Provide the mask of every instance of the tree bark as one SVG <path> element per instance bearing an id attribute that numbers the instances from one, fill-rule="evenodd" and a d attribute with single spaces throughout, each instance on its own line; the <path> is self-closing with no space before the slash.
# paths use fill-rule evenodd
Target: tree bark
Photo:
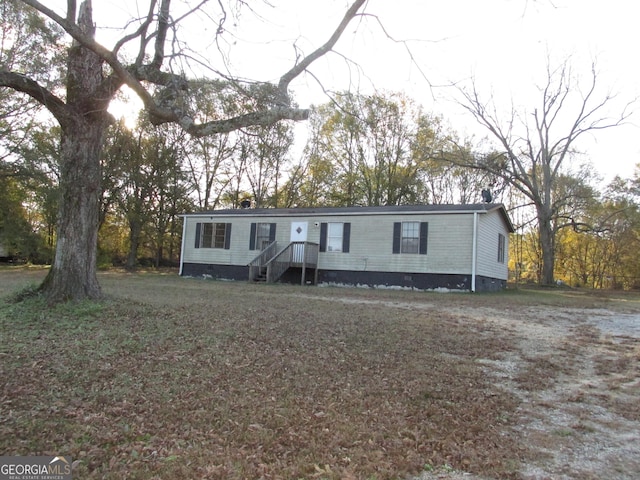
<path id="1" fill-rule="evenodd" d="M 58 118 L 62 127 L 59 180 L 60 198 L 56 252 L 54 262 L 40 289 L 51 304 L 72 300 L 97 299 L 103 295 L 97 278 L 97 241 L 100 213 L 101 181 L 100 152 L 110 117 L 106 110 L 110 99 L 96 96 L 103 82 L 103 60 L 93 52 L 75 42 L 69 49 L 66 80 L 67 104 L 65 115 Z M 78 24 L 86 35 L 93 38 L 95 31 L 93 22 L 91 0 L 85 0 L 79 9 Z"/>
<path id="2" fill-rule="evenodd" d="M 554 284 L 555 254 L 555 234 L 553 230 L 552 222 L 550 214 L 538 210 L 538 225 L 539 239 L 542 255 L 542 263 L 540 284 L 545 285 L 550 285 Z"/>
<path id="3" fill-rule="evenodd" d="M 63 130 L 61 145 L 60 186 L 61 191 L 55 260 L 47 276 L 40 289 L 52 304 L 70 300 L 97 299 L 103 296 L 97 278 L 97 240 L 100 208 L 101 176 L 99 157 L 104 134 L 107 123 L 97 118 L 80 118 L 74 125 Z"/>
<path id="4" fill-rule="evenodd" d="M 130 229 L 129 236 L 129 250 L 126 264 L 125 268 L 129 271 L 135 271 L 137 264 L 138 249 L 140 241 L 140 237 L 142 229 L 142 225 L 138 220 L 134 220 L 129 222 Z"/>

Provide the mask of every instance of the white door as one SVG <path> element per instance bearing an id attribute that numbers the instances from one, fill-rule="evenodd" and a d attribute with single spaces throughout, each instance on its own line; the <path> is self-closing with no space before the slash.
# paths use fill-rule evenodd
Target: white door
<path id="1" fill-rule="evenodd" d="M 308 222 L 292 222 L 291 227 L 291 231 L 290 242 L 306 242 L 308 233 Z M 303 244 L 293 246 L 292 258 L 292 262 L 297 263 L 303 263 L 304 259 L 304 244 Z"/>

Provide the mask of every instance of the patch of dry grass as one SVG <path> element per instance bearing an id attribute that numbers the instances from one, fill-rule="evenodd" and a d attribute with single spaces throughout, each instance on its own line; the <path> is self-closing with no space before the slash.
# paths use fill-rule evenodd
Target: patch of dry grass
<path id="1" fill-rule="evenodd" d="M 514 475 L 520 448 L 506 433 L 505 427 L 516 405 L 514 399 L 493 389 L 474 361 L 507 347 L 495 332 L 477 333 L 451 318 L 395 308 L 376 308 L 330 301 L 332 292 L 324 289 L 318 299 L 307 298 L 301 288 L 194 281 L 171 276 L 110 274 L 102 278 L 109 299 L 102 303 L 67 305 L 48 310 L 39 299 L 0 307 L 1 342 L 0 449 L 4 455 L 62 453 L 80 461 L 77 478 L 337 478 L 400 478 L 421 472 L 425 465 L 445 465 L 506 478 Z M 355 290 L 340 290 L 340 295 L 361 294 Z"/>
<path id="2" fill-rule="evenodd" d="M 497 478 L 518 478 L 519 462 L 532 454 L 513 431 L 519 401 L 488 376 L 482 359 L 496 359 L 514 348 L 508 335 L 491 324 L 446 313 L 449 306 L 477 308 L 499 306 L 506 310 L 541 304 L 573 307 L 579 303 L 574 297 L 538 291 L 477 295 L 316 288 L 203 281 L 179 278 L 174 274 L 107 272 L 100 275 L 107 298 L 105 302 L 63 305 L 49 310 L 38 298 L 17 304 L 0 304 L 0 374 L 4 380 L 0 394 L 0 452 L 5 455 L 64 454 L 80 460 L 76 478 L 189 479 L 403 478 L 442 466 Z M 522 390 L 547 388 L 558 373 L 572 366 L 551 358 L 532 358 L 517 380 Z M 0 297 L 39 281 L 45 274 L 43 270 L 0 269 Z M 618 372 L 630 368 L 630 364 L 601 362 L 601 368 Z M 602 301 L 617 304 L 617 298 L 592 300 L 594 309 Z"/>

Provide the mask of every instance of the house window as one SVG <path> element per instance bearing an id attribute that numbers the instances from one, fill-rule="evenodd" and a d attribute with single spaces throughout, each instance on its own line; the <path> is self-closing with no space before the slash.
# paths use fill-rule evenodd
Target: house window
<path id="1" fill-rule="evenodd" d="M 349 253 L 350 245 L 350 239 L 351 223 L 330 222 L 321 224 L 320 241 L 320 252 Z"/>
<path id="2" fill-rule="evenodd" d="M 268 246 L 270 242 L 270 229 L 271 225 L 268 223 L 258 223 L 256 227 L 256 244 L 255 244 L 258 249 L 262 250 Z"/>
<path id="3" fill-rule="evenodd" d="M 419 222 L 402 222 L 401 240 L 400 253 L 418 253 L 419 249 Z"/>
<path id="4" fill-rule="evenodd" d="M 343 232 L 343 223 L 328 223 L 327 238 L 327 252 L 342 252 Z"/>
<path id="5" fill-rule="evenodd" d="M 428 222 L 395 222 L 393 234 L 393 253 L 416 254 L 427 254 Z"/>
<path id="6" fill-rule="evenodd" d="M 202 232 L 200 248 L 224 248 L 224 243 L 226 227 L 226 223 L 202 223 Z"/>
<path id="7" fill-rule="evenodd" d="M 270 244 L 275 241 L 276 229 L 276 223 L 252 223 L 251 226 L 249 245 L 249 250 L 263 250 Z"/>
<path id="8" fill-rule="evenodd" d="M 500 263 L 505 263 L 505 251 L 506 239 L 504 235 L 500 234 L 498 234 L 498 250 L 497 261 Z"/>
<path id="9" fill-rule="evenodd" d="M 196 233 L 195 248 L 212 248 L 229 249 L 230 245 L 231 223 L 196 223 Z"/>

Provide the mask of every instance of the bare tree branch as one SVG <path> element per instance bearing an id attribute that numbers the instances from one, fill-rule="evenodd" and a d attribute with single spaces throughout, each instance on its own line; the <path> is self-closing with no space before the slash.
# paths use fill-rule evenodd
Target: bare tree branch
<path id="1" fill-rule="evenodd" d="M 127 43 L 140 36 L 140 46 L 135 64 L 142 64 L 145 54 L 147 42 L 149 41 L 146 35 L 149 27 L 152 23 L 156 2 L 156 0 L 151 0 L 150 3 L 146 19 L 142 22 L 136 31 L 119 39 L 114 46 L 113 51 L 116 56 L 122 47 Z"/>
<path id="2" fill-rule="evenodd" d="M 155 51 L 153 59 L 150 65 L 152 68 L 159 69 L 164 61 L 165 54 L 164 49 L 169 21 L 170 8 L 171 0 L 161 0 L 160 9 L 158 15 L 158 26 L 155 44 Z"/>
<path id="3" fill-rule="evenodd" d="M 58 97 L 35 81 L 22 74 L 0 70 L 0 86 L 7 87 L 28 95 L 46 107 L 63 126 L 67 124 L 71 114 L 66 104 Z"/>
<path id="4" fill-rule="evenodd" d="M 180 76 L 159 70 L 165 54 L 161 37 L 166 39 L 166 31 L 171 23 L 168 18 L 169 0 L 162 0 L 159 24 L 156 39 L 154 60 L 148 65 L 137 64 L 127 67 L 118 60 L 117 52 L 125 42 L 140 35 L 141 45 L 137 61 L 143 60 L 145 47 L 149 39 L 145 37 L 152 18 L 152 10 L 150 9 L 146 20 L 135 33 L 120 40 L 113 51 L 108 50 L 82 31 L 76 24 L 61 17 L 37 0 L 22 0 L 27 4 L 49 17 L 65 29 L 75 41 L 97 54 L 113 69 L 114 74 L 106 80 L 102 90 L 106 97 L 123 84 L 129 86 L 141 99 L 153 123 L 158 124 L 172 122 L 180 124 L 185 130 L 194 135 L 199 136 L 215 133 L 229 132 L 235 128 L 241 128 L 252 125 L 266 125 L 279 120 L 303 120 L 308 118 L 308 110 L 290 107 L 287 90 L 290 82 L 316 60 L 331 50 L 338 40 L 348 24 L 355 16 L 366 0 L 356 0 L 346 13 L 339 25 L 326 43 L 306 57 L 279 79 L 277 105 L 273 108 L 228 119 L 199 125 L 185 112 L 159 105 L 141 82 L 146 81 L 159 85 L 185 91 L 189 89 L 186 80 Z M 156 1 L 152 0 L 152 7 Z"/>
<path id="5" fill-rule="evenodd" d="M 304 58 L 290 70 L 281 77 L 278 84 L 278 88 L 283 98 L 287 98 L 287 91 L 291 81 L 303 72 L 316 60 L 332 50 L 335 45 L 351 20 L 356 16 L 358 11 L 367 0 L 356 0 L 346 12 L 342 20 L 330 38 L 326 43 Z"/>

